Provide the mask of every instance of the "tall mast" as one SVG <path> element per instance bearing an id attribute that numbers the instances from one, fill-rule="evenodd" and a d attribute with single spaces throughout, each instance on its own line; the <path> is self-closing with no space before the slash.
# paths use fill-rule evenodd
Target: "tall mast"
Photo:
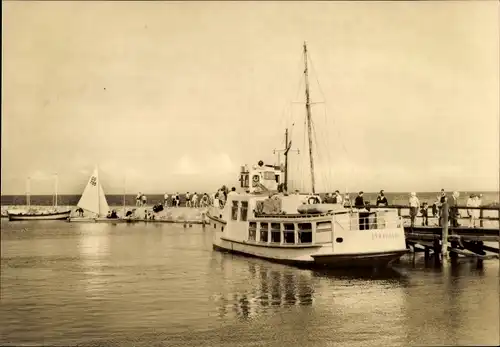
<path id="1" fill-rule="evenodd" d="M 310 165 L 311 175 L 312 193 L 315 194 L 315 186 L 314 165 L 312 147 L 312 134 L 311 113 L 309 89 L 308 73 L 307 56 L 307 47 L 305 41 L 303 46 L 304 52 L 304 59 L 305 67 L 304 71 L 305 81 L 306 108 L 307 116 L 308 139 L 309 145 L 309 149 Z"/>
<path id="2" fill-rule="evenodd" d="M 54 206 L 57 207 L 58 205 L 58 175 L 59 174 L 55 173 L 55 197 Z"/>
<path id="3" fill-rule="evenodd" d="M 290 146 L 288 140 L 288 127 L 285 132 L 285 144 L 286 148 L 284 153 L 285 157 L 285 170 L 284 175 L 285 173 L 284 182 L 283 191 L 286 192 L 288 191 L 287 187 L 288 181 L 288 152 L 290 148 Z"/>
<path id="4" fill-rule="evenodd" d="M 27 178 L 26 187 L 26 202 L 28 207 L 30 207 L 30 177 Z"/>
<path id="5" fill-rule="evenodd" d="M 124 180 L 124 184 L 123 201 L 123 218 L 125 218 L 125 211 L 126 195 L 126 176 L 125 174 Z"/>

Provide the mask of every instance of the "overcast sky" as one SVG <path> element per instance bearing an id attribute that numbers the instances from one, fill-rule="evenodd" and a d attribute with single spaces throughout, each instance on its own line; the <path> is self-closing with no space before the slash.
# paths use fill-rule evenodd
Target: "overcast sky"
<path id="1" fill-rule="evenodd" d="M 31 194 L 52 193 L 52 173 L 59 173 L 59 193 L 81 193 L 95 164 L 99 165 L 105 193 L 183 191 L 214 189 L 223 184 L 236 185 L 239 166 L 263 160 L 268 164 L 278 160 L 272 151 L 283 146 L 284 127 L 293 125 L 292 140 L 301 153 L 290 155 L 293 182 L 309 184 L 307 161 L 303 135 L 304 107 L 302 43 L 307 40 L 312 65 L 310 78 L 312 101 L 325 102 L 313 105 L 313 118 L 317 134 L 317 188 L 375 191 L 383 188 L 389 191 L 498 190 L 499 162 L 499 14 L 497 1 L 450 2 L 200 2 L 67 2 L 2 2 L 2 194 L 24 194 L 26 177 L 32 176 Z"/>

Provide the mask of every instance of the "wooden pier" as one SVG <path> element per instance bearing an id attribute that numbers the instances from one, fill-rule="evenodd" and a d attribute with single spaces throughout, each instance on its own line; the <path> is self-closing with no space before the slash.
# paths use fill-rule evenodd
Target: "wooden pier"
<path id="1" fill-rule="evenodd" d="M 437 218 L 431 214 L 428 218 L 430 225 L 424 225 L 420 210 L 413 227 L 410 224 L 410 216 L 404 213 L 410 207 L 402 205 L 387 206 L 398 210 L 398 215 L 402 217 L 404 221 L 407 247 L 414 252 L 423 252 L 426 258 L 433 256 L 436 263 L 449 259 L 453 262 L 457 260 L 459 256 L 476 258 L 480 266 L 485 259 L 499 259 L 500 227 L 500 207 L 471 207 L 457 206 L 458 213 L 463 216 L 467 210 L 480 210 L 477 225 L 470 227 L 470 218 L 457 218 L 459 226 L 449 226 L 448 208 L 444 205 L 442 219 Z M 369 206 L 375 208 L 377 206 Z"/>

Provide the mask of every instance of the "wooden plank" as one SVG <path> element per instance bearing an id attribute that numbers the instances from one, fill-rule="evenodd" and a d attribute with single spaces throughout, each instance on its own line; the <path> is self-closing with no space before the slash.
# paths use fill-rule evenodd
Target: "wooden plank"
<path id="1" fill-rule="evenodd" d="M 499 242 L 500 238 L 499 236 L 486 235 L 449 235 L 447 240 L 456 240 L 457 236 L 461 239 L 467 241 L 478 241 L 495 242 Z M 407 240 L 415 242 L 421 240 L 429 240 L 440 239 L 442 235 L 431 233 L 416 233 L 406 232 L 405 235 Z"/>
<path id="2" fill-rule="evenodd" d="M 500 248 L 489 247 L 491 246 L 482 245 L 484 246 L 482 246 L 485 251 L 488 251 L 493 253 L 500 254 L 499 249 Z"/>
<path id="3" fill-rule="evenodd" d="M 454 248 L 448 247 L 448 251 L 452 252 L 469 257 L 475 257 L 479 259 L 487 260 L 488 259 L 498 259 L 498 255 L 481 255 L 474 253 L 470 251 L 465 250 L 461 250 Z"/>

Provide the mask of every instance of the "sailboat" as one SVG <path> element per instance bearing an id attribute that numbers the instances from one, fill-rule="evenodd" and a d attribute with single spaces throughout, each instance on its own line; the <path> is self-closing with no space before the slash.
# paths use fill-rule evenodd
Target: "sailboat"
<path id="1" fill-rule="evenodd" d="M 48 209 L 36 209 L 31 207 L 30 200 L 30 179 L 28 176 L 27 183 L 27 187 L 26 198 L 27 208 L 26 210 L 18 211 L 8 210 L 7 214 L 10 221 L 37 220 L 61 220 L 68 219 L 71 213 L 71 209 L 67 209 L 58 210 L 58 194 L 57 190 L 58 184 L 58 176 L 56 173 L 55 178 L 55 193 L 53 201 L 53 207 Z"/>
<path id="2" fill-rule="evenodd" d="M 71 222 L 87 222 L 108 221 L 107 215 L 110 209 L 100 181 L 98 168 L 96 167 L 91 175 L 80 199 L 77 205 L 77 207 L 85 212 L 91 213 L 91 216 L 83 217 L 72 217 L 68 220 Z M 115 221 L 118 219 L 113 219 L 111 220 Z"/>
<path id="3" fill-rule="evenodd" d="M 222 209 L 215 207 L 207 213 L 213 233 L 213 250 L 257 257 L 281 263 L 310 267 L 337 268 L 366 267 L 364 268 L 385 267 L 407 252 L 402 218 L 394 211 L 387 209 L 366 210 L 348 207 L 338 204 L 321 203 L 321 197 L 316 192 L 312 141 L 311 106 L 309 91 L 307 57 L 307 45 L 303 43 L 307 130 L 312 193 L 288 193 L 288 159 L 286 158 L 284 167 L 266 164 L 262 161 L 250 168 L 246 165 L 241 167 L 240 178 L 240 192 L 232 192 L 228 194 L 226 202 Z M 285 155 L 287 156 L 291 146 L 287 137 Z"/>

